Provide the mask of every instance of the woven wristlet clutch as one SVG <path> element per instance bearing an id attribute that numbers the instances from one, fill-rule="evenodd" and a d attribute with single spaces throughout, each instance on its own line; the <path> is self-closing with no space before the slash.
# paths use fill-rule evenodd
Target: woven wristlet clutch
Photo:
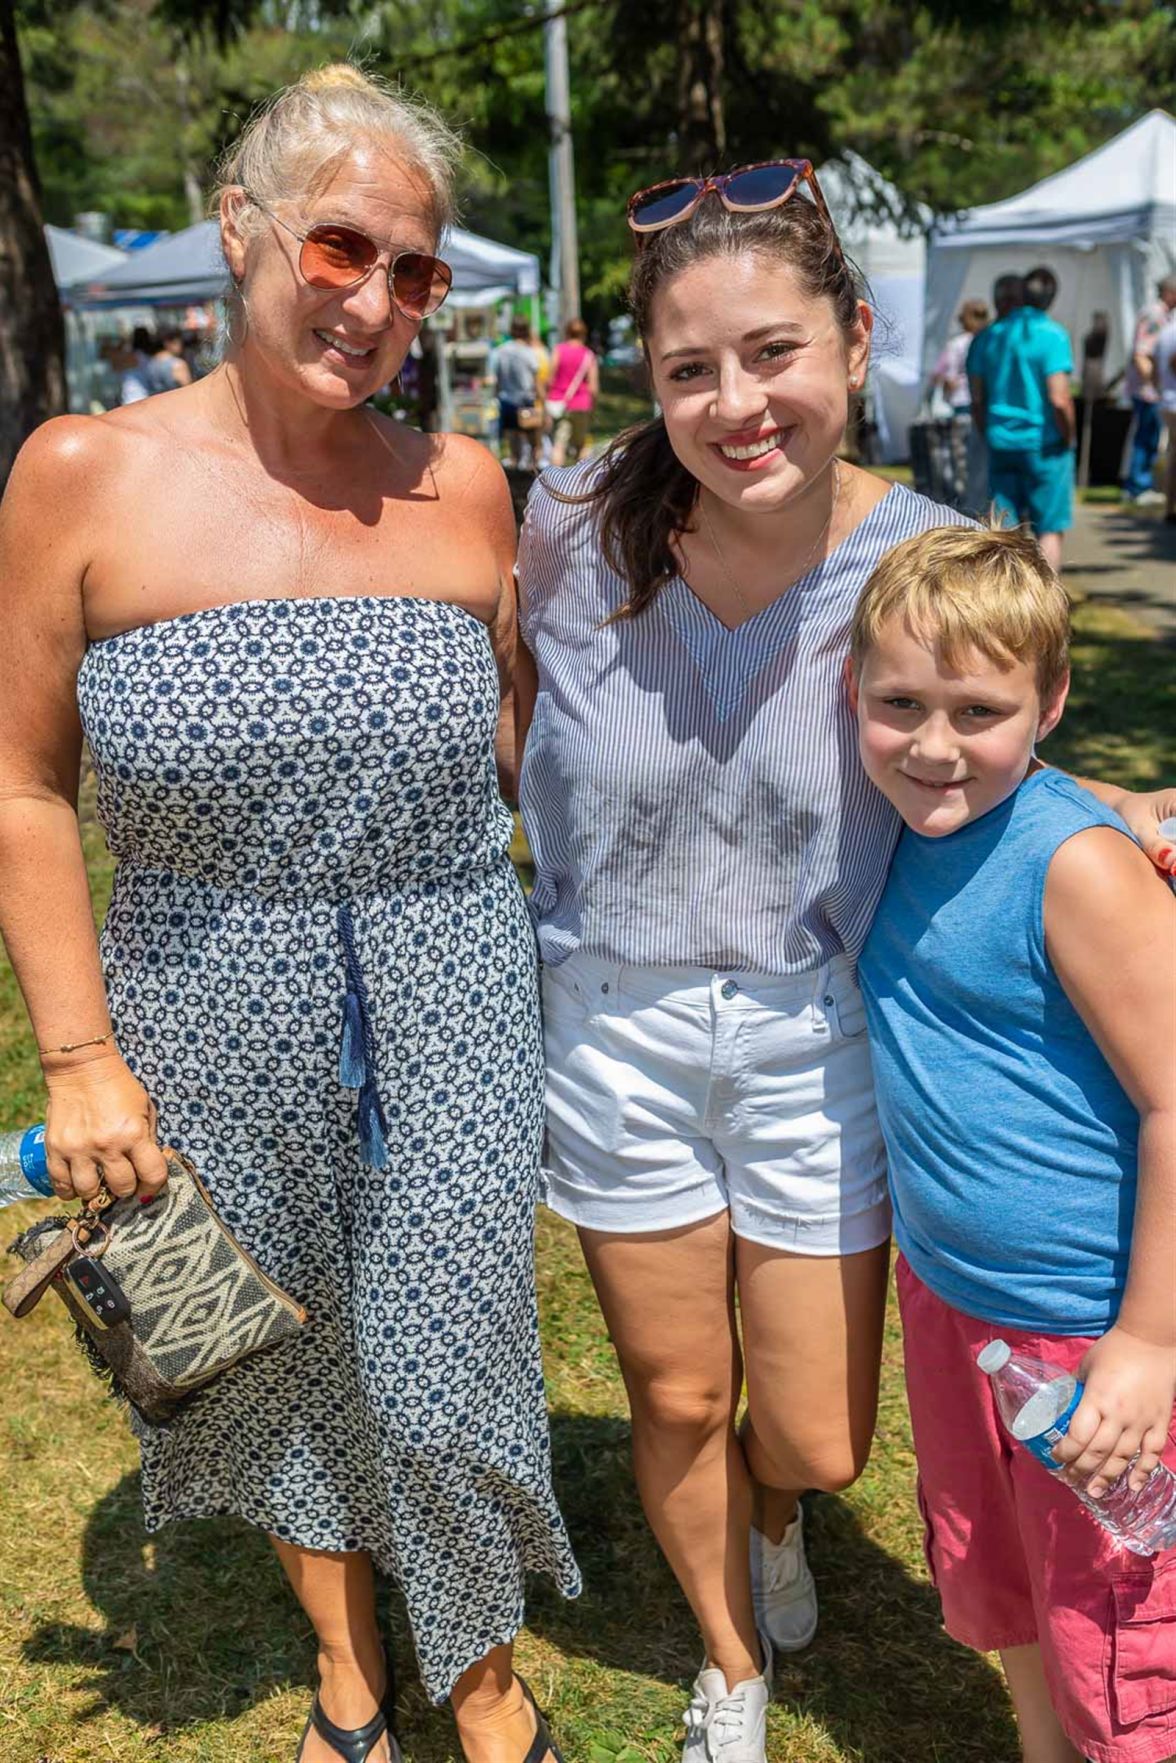
<path id="1" fill-rule="evenodd" d="M 51 1285 L 77 1322 L 89 1351 L 110 1374 L 115 1387 L 150 1424 L 165 1424 L 189 1397 L 235 1363 L 293 1336 L 307 1319 L 304 1309 L 267 1277 L 221 1221 L 191 1162 L 168 1150 L 168 1182 L 151 1206 L 142 1206 L 133 1196 L 92 1207 L 74 1219 L 55 1218 L 39 1221 L 10 1247 L 27 1265 L 4 1291 L 4 1304 L 16 1315 L 25 1315 Z M 109 1274 L 130 1305 L 129 1317 L 104 1326 L 65 1275 L 80 1254 L 95 1259 L 100 1274 Z"/>

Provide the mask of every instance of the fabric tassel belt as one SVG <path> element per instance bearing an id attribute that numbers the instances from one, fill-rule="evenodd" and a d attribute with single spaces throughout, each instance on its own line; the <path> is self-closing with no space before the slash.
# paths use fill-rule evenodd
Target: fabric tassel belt
<path id="1" fill-rule="evenodd" d="M 386 1139 L 388 1128 L 376 1082 L 375 1044 L 367 989 L 357 951 L 351 907 L 344 902 L 337 909 L 337 925 L 345 959 L 347 988 L 344 1000 L 339 1063 L 339 1081 L 346 1088 L 357 1091 L 357 1130 L 363 1163 L 374 1170 L 386 1170 L 389 1162 Z"/>

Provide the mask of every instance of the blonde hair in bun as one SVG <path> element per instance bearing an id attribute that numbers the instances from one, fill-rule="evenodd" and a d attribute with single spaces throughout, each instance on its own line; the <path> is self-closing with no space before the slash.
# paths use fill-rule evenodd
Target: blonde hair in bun
<path id="1" fill-rule="evenodd" d="M 226 189 L 241 187 L 264 204 L 312 195 L 326 182 L 336 165 L 358 146 L 386 145 L 424 179 L 430 191 L 438 236 L 455 217 L 454 180 L 463 149 L 459 137 L 431 106 L 387 81 L 344 62 L 312 70 L 268 99 L 253 115 L 222 158 L 213 203 L 215 212 Z M 248 234 L 261 221 L 245 209 L 237 220 L 238 229 Z"/>

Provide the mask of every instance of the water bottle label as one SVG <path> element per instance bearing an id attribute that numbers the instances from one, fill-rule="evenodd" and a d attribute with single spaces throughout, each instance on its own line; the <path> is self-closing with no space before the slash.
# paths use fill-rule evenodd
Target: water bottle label
<path id="1" fill-rule="evenodd" d="M 1034 1435 L 1019 1438 L 1018 1442 L 1052 1472 L 1059 1473 L 1063 1467 L 1052 1454 L 1054 1446 L 1067 1434 L 1072 1417 L 1083 1396 L 1084 1386 L 1078 1382 L 1067 1406 L 1045 1430 Z"/>
<path id="2" fill-rule="evenodd" d="M 19 1156 L 21 1172 L 30 1185 L 47 1195 L 51 1192 L 48 1175 L 44 1139 L 45 1127 L 41 1124 L 27 1130 L 20 1141 Z"/>

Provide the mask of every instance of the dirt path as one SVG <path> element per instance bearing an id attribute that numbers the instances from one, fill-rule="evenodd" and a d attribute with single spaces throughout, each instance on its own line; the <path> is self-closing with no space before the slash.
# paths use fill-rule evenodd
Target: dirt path
<path id="1" fill-rule="evenodd" d="M 1122 607 L 1156 630 L 1166 642 L 1176 645 L 1176 526 L 1164 524 L 1161 510 L 1142 510 L 1110 504 L 1079 505 L 1075 509 L 1075 527 L 1067 539 L 1064 560 L 1065 581 L 1071 589 Z"/>

